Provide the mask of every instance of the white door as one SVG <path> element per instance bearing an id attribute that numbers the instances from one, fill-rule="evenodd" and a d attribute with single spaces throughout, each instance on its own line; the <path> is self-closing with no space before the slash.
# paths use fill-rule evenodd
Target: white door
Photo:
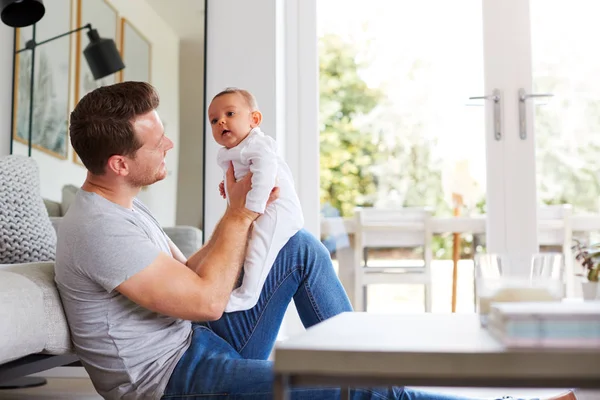
<path id="1" fill-rule="evenodd" d="M 429 207 L 436 217 L 452 216 L 452 193 L 461 194 L 465 207 L 463 213 L 482 213 L 486 197 L 486 138 L 484 101 L 468 98 L 484 95 L 482 0 L 416 0 L 318 0 L 317 5 L 320 75 L 320 101 L 321 203 L 325 216 L 352 217 L 355 206 L 372 206 L 380 208 L 411 207 Z M 390 285 L 379 283 L 367 286 L 368 310 L 399 312 L 423 309 L 423 285 Z M 433 281 L 433 311 L 450 308 L 452 241 L 448 231 L 442 241 L 437 235 L 432 244 L 434 259 L 445 259 L 436 263 Z M 421 249 L 368 249 L 369 265 L 376 266 L 400 263 L 413 266 L 423 262 Z M 345 242 L 325 239 L 328 246 L 346 246 Z M 344 231 L 331 223 L 331 231 Z M 346 290 L 352 287 L 347 276 Z M 467 308 L 473 304 L 465 299 Z M 340 267 L 341 278 L 345 270 Z"/>
<path id="2" fill-rule="evenodd" d="M 587 198 L 579 204 L 587 211 L 595 211 L 600 186 L 593 167 L 585 166 L 597 155 L 589 148 L 600 148 L 593 133 L 600 128 L 600 102 L 595 102 L 596 72 L 600 63 L 594 55 L 598 28 L 593 19 L 599 6 L 595 0 L 479 0 L 454 2 L 428 0 L 419 2 L 401 1 L 344 1 L 342 5 L 334 0 L 319 2 L 320 38 L 329 30 L 344 33 L 356 46 L 362 40 L 370 41 L 368 50 L 357 55 L 358 61 L 379 64 L 382 56 L 389 60 L 390 68 L 380 65 L 360 75 L 363 80 L 376 86 L 388 76 L 410 77 L 400 82 L 395 99 L 389 99 L 401 109 L 398 120 L 387 119 L 387 126 L 378 123 L 386 119 L 385 114 L 375 114 L 378 120 L 362 122 L 381 129 L 391 142 L 395 137 L 387 132 L 404 129 L 399 138 L 416 131 L 424 140 L 433 139 L 432 154 L 441 159 L 442 173 L 446 174 L 453 167 L 449 162 L 462 161 L 466 153 L 471 172 L 479 183 L 483 182 L 487 219 L 487 252 L 518 254 L 538 252 L 538 206 L 542 203 L 560 203 L 564 198 L 556 187 L 575 193 L 585 190 Z M 390 203 L 405 200 L 394 197 L 405 188 L 394 188 L 393 184 L 402 183 L 395 174 L 407 166 L 382 162 L 389 170 L 379 170 L 378 189 L 385 193 L 375 200 Z M 557 179 L 549 152 L 565 148 L 570 150 L 563 158 L 565 174 Z M 354 178 L 352 168 L 329 156 L 333 162 L 322 169 L 334 169 L 340 166 L 348 181 Z M 323 164 L 323 146 L 330 146 L 333 155 L 338 145 L 335 134 L 325 142 L 322 134 L 321 151 Z M 540 99 L 534 96 L 553 91 L 555 96 L 548 105 L 540 105 Z M 331 190 L 331 197 L 354 199 L 352 192 Z M 321 113 L 339 111 L 325 101 L 321 95 Z M 410 60 L 424 62 L 427 68 L 411 71 Z M 473 106 L 478 101 L 485 104 L 485 114 L 479 107 L 465 107 L 466 102 Z M 359 179 L 354 183 L 364 188 L 371 182 Z M 371 25 L 364 22 L 372 14 L 377 17 Z M 357 135 L 356 144 L 363 146 L 364 136 Z M 468 97 L 486 97 L 486 100 L 467 100 Z M 330 189 L 321 185 L 322 196 Z M 342 26 L 342 21 L 349 19 L 352 23 Z M 413 184 L 423 181 L 428 178 L 417 178 Z M 542 125 L 535 125 L 534 115 Z M 361 193 L 363 202 L 369 194 Z M 365 40 L 364 32 L 372 32 Z M 321 76 L 321 85 L 328 84 Z M 360 153 L 353 161 L 361 160 Z"/>
<path id="3" fill-rule="evenodd" d="M 573 204 L 573 214 L 598 213 L 600 202 L 599 158 L 600 154 L 600 81 L 598 77 L 600 70 L 600 56 L 596 48 L 600 32 L 600 26 L 596 21 L 600 6 L 600 2 L 593 0 L 530 0 L 531 7 L 532 59 L 533 91 L 553 94 L 552 100 L 542 99 L 535 109 L 535 130 L 538 202 L 544 204 L 563 202 Z"/>
<path id="4" fill-rule="evenodd" d="M 487 164 L 488 179 L 489 243 L 491 251 L 518 253 L 538 251 L 538 225 L 535 218 L 541 206 L 571 203 L 573 215 L 597 214 L 600 206 L 600 171 L 598 159 L 600 155 L 600 84 L 598 80 L 600 58 L 596 49 L 600 28 L 596 21 L 600 6 L 597 0 L 483 0 L 484 53 L 486 94 L 497 88 L 503 92 L 502 124 L 504 133 L 501 141 L 491 140 L 490 132 L 486 135 L 488 151 Z M 568 270 L 568 284 L 572 284 L 573 272 Z M 492 106 L 488 100 L 488 119 Z"/>
<path id="5" fill-rule="evenodd" d="M 531 39 L 529 0 L 483 0 L 483 22 L 485 89 L 487 96 L 497 89 L 500 95 L 500 115 L 497 119 L 498 124 L 494 123 L 494 101 L 486 101 L 487 193 L 487 240 L 489 252 L 516 254 L 532 253 L 538 250 L 537 236 L 536 187 L 534 148 L 533 115 L 531 102 L 526 102 L 526 138 L 522 140 L 519 134 L 519 90 L 523 89 L 530 95 L 532 88 Z M 494 130 L 500 131 L 496 138 Z"/>

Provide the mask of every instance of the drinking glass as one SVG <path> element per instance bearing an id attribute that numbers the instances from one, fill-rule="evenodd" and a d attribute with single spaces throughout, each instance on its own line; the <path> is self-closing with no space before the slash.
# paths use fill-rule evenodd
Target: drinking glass
<path id="1" fill-rule="evenodd" d="M 477 308 L 482 326 L 486 326 L 492 303 L 503 302 L 526 302 L 549 301 L 560 301 L 564 295 L 563 275 L 564 271 L 564 256 L 559 253 L 535 253 L 537 254 L 521 255 L 480 254 L 475 257 L 475 284 Z"/>

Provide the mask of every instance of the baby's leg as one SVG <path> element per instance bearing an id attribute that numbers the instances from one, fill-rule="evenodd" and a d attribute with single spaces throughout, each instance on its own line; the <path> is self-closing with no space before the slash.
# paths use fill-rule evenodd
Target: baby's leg
<path id="1" fill-rule="evenodd" d="M 263 285 L 274 262 L 280 250 L 297 231 L 296 224 L 292 224 L 293 218 L 286 217 L 282 210 L 271 204 L 260 217 L 254 223 L 250 237 L 244 265 L 244 274 L 241 286 L 234 290 L 224 311 L 229 312 L 248 310 L 256 305 Z"/>

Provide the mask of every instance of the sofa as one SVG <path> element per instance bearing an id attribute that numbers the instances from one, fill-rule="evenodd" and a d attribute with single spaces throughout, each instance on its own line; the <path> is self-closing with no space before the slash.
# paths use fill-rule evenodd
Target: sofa
<path id="1" fill-rule="evenodd" d="M 56 243 L 56 230 L 67 210 L 78 187 L 72 186 L 63 188 L 63 198 L 60 203 L 41 199 L 28 200 L 34 208 L 39 204 L 39 212 L 24 214 L 23 219 L 7 217 L 7 210 L 13 209 L 22 211 L 24 204 L 14 204 L 14 196 L 20 199 L 21 195 L 11 196 L 10 190 L 23 191 L 23 185 L 35 184 L 35 180 L 30 177 L 20 177 L 11 185 L 10 169 L 7 165 L 7 157 L 0 157 L 0 252 L 0 259 L 9 252 L 18 253 L 15 249 L 21 243 L 13 238 L 27 237 L 31 245 L 25 245 L 19 250 L 25 257 L 29 257 L 27 262 L 7 263 L 0 261 L 0 385 L 8 381 L 59 366 L 70 365 L 78 361 L 74 354 L 67 324 L 60 299 L 54 280 L 53 251 L 45 252 L 35 248 L 35 244 L 45 242 Z M 194 227 L 186 226 L 164 227 L 165 232 L 187 257 L 192 254 L 202 245 L 202 231 Z M 34 228 L 34 232 L 28 236 L 23 236 L 23 230 Z M 18 160 L 31 168 L 32 160 Z M 39 196 L 39 190 L 31 190 L 31 197 Z M 9 161 L 9 166 L 14 166 L 14 159 Z M 41 229 L 46 225 L 52 227 L 48 230 Z M 36 253 L 40 255 L 40 260 L 35 260 Z"/>

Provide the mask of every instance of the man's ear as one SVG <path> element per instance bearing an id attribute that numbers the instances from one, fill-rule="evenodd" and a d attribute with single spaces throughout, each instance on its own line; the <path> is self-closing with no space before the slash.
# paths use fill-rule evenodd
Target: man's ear
<path id="1" fill-rule="evenodd" d="M 112 155 L 108 160 L 106 169 L 111 171 L 115 174 L 121 176 L 127 176 L 129 173 L 129 167 L 126 158 L 120 155 Z"/>
<path id="2" fill-rule="evenodd" d="M 253 128 L 259 126 L 262 121 L 262 114 L 260 111 L 256 110 L 251 113 L 251 127 Z"/>

